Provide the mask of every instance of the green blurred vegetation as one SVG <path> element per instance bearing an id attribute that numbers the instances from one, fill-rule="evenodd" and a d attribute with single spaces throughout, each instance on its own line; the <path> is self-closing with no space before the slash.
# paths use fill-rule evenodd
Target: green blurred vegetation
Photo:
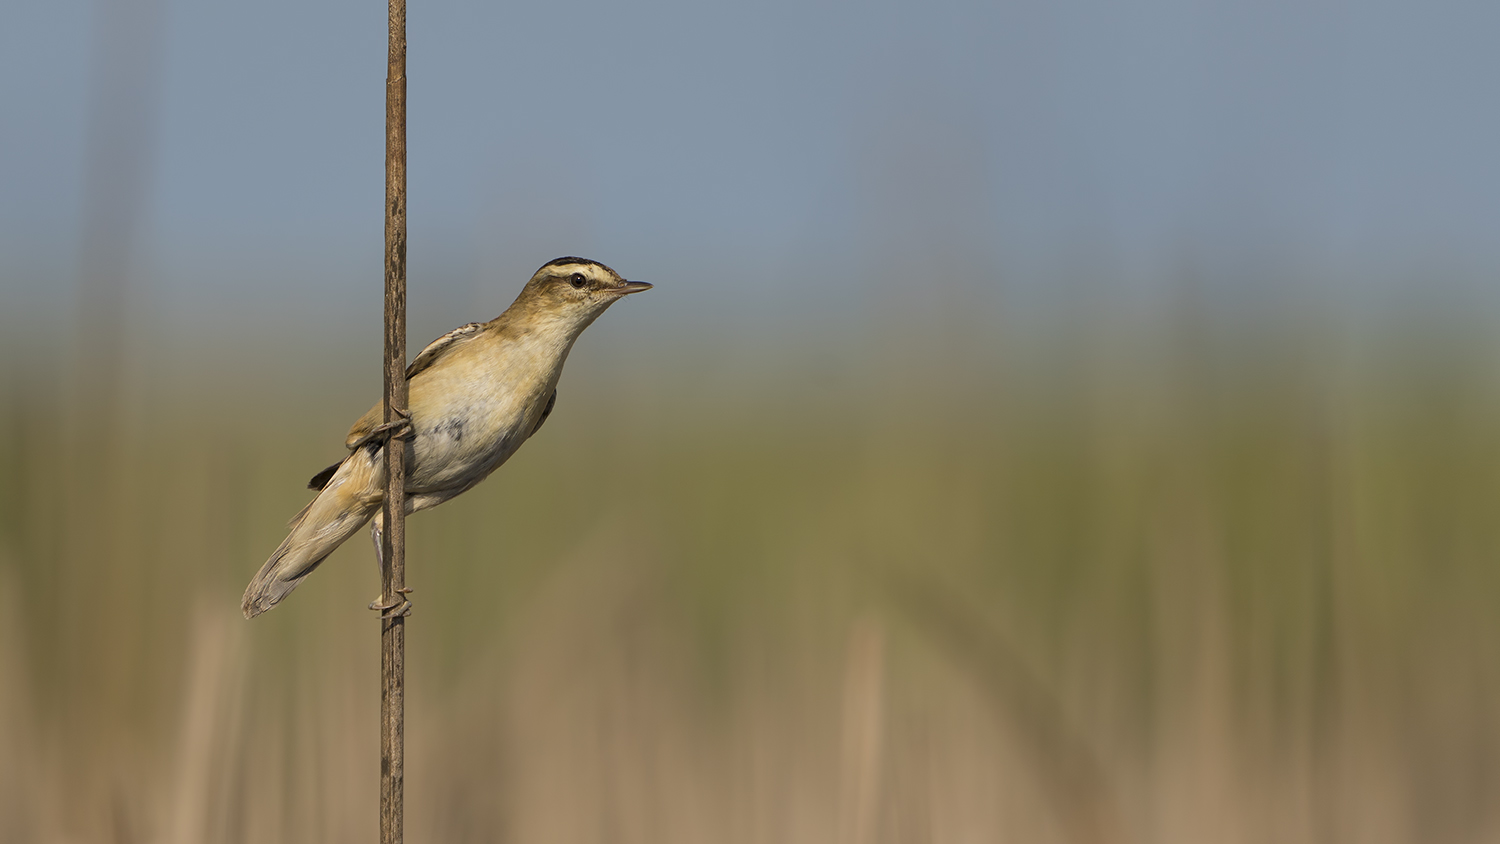
<path id="1" fill-rule="evenodd" d="M 1406 323 L 1344 331 L 1292 313 L 1241 323 L 1187 311 L 1026 327 L 961 322 L 955 329 L 874 319 L 839 348 L 809 342 L 734 369 L 664 349 L 624 366 L 594 337 L 580 343 L 549 426 L 490 481 L 411 523 L 407 815 L 411 841 L 1477 841 L 1500 837 L 1499 636 L 1500 399 L 1492 338 L 1481 331 Z M 367 540 L 350 541 L 281 607 L 250 624 L 239 618 L 238 595 L 306 499 L 305 478 L 336 457 L 345 427 L 371 400 L 356 388 L 314 389 L 312 373 L 178 364 L 159 380 L 128 367 L 113 406 L 92 400 L 88 378 L 58 368 L 10 378 L 0 415 L 0 759 L 0 841 L 360 841 L 375 836 L 378 629 L 364 605 L 379 588 Z"/>

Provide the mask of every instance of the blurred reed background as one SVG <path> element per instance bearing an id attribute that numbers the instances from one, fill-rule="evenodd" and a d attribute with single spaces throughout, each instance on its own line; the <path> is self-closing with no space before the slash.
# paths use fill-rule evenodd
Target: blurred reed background
<path id="1" fill-rule="evenodd" d="M 565 842 L 1500 842 L 1500 530 L 1500 347 L 1493 246 L 1496 116 L 1471 106 L 1493 60 L 1482 21 L 1407 13 L 1202 11 L 1153 4 L 1101 28 L 1035 7 L 881 9 L 861 19 L 825 4 L 768 13 L 527 7 L 509 12 L 413 2 L 411 346 L 502 309 L 536 265 L 565 253 L 592 256 L 659 287 L 616 308 L 579 341 L 548 427 L 491 480 L 410 524 L 407 840 Z M 0 842 L 345 842 L 375 838 L 378 767 L 377 578 L 367 540 L 352 540 L 275 612 L 247 624 L 238 598 L 355 418 L 379 395 L 381 14 L 339 4 L 253 11 L 119 2 L 97 6 L 94 42 L 4 77 L 7 112 L 0 329 Z M 0 55 L 38 58 L 78 21 L 37 6 Z M 589 51 L 613 37 L 633 45 L 636 64 Z M 57 116 L 72 90 L 87 120 Z"/>
<path id="2" fill-rule="evenodd" d="M 921 349 L 891 347 L 885 327 L 859 341 L 860 384 L 828 389 L 786 369 L 731 398 L 685 387 L 716 379 L 683 358 L 608 362 L 607 337 L 585 338 L 549 428 L 489 482 L 413 523 L 408 806 L 411 840 L 620 841 L 1479 841 L 1496 835 L 1496 579 L 1500 398 L 1483 336 L 1378 333 L 1369 352 L 1318 319 L 1257 332 L 1231 347 L 1210 315 L 1180 310 L 1127 330 L 1110 319 L 1022 342 L 1000 322 L 981 340 L 920 329 Z M 331 457 L 356 402 L 243 371 L 160 386 L 119 418 L 108 452 L 99 420 L 62 426 L 70 408 L 49 384 L 13 379 L 4 401 L 3 607 L 0 788 L 6 841 L 358 841 L 375 834 L 377 627 L 363 606 L 377 583 L 365 541 L 350 542 L 284 606 L 251 624 L 237 616 L 239 590 L 306 497 L 300 482 Z M 625 333 L 647 301 L 609 316 Z"/>

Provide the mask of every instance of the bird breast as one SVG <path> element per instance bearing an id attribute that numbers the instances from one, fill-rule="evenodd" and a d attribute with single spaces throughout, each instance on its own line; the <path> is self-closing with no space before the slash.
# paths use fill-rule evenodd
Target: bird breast
<path id="1" fill-rule="evenodd" d="M 448 493 L 448 498 L 473 486 L 509 458 L 534 429 L 555 386 L 562 363 L 539 360 L 525 344 L 513 343 L 490 349 L 490 355 L 464 354 L 442 366 L 421 373 L 410 382 L 414 432 L 407 488 L 410 493 Z"/>

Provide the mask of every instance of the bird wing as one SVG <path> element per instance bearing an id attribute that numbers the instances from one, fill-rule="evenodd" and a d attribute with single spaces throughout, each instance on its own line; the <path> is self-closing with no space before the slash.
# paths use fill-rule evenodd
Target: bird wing
<path id="1" fill-rule="evenodd" d="M 342 464 L 343 460 L 335 463 L 316 474 L 308 483 L 308 489 L 320 491 L 326 487 Z"/>
<path id="2" fill-rule="evenodd" d="M 537 433 L 550 415 L 555 405 L 557 398 L 557 391 L 555 388 L 549 397 L 540 417 L 528 437 L 533 436 Z"/>
<path id="3" fill-rule="evenodd" d="M 453 330 L 433 341 L 420 352 L 407 369 L 405 374 L 408 381 L 462 344 L 473 338 L 486 324 L 476 322 L 465 325 Z"/>
<path id="4" fill-rule="evenodd" d="M 438 338 L 423 349 L 405 371 L 408 383 L 417 375 L 431 367 L 456 349 L 475 338 L 486 324 L 476 322 L 459 327 Z M 352 449 L 358 447 L 381 422 L 383 415 L 383 403 L 378 403 L 352 426 L 346 438 L 346 447 Z M 328 469 L 312 480 L 327 483 Z"/>

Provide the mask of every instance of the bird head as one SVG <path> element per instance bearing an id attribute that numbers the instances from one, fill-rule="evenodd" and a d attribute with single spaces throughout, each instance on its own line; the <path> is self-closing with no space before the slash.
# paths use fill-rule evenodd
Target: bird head
<path id="1" fill-rule="evenodd" d="M 595 261 L 576 257 L 562 257 L 549 262 L 541 267 L 524 287 L 516 302 L 534 321 L 560 323 L 575 331 L 581 331 L 613 303 L 627 295 L 651 289 L 652 284 L 625 280 L 609 267 Z"/>

